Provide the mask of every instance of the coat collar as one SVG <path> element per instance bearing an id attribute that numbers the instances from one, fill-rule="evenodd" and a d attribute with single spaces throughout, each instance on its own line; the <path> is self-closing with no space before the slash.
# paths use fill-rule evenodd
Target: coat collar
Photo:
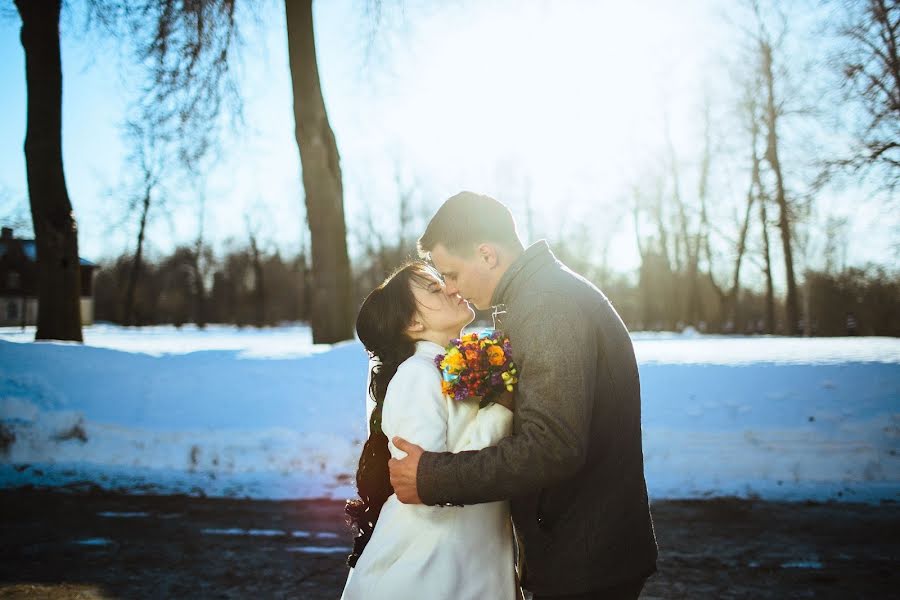
<path id="1" fill-rule="evenodd" d="M 512 302 L 538 270 L 548 264 L 555 263 L 557 259 L 553 254 L 546 240 L 539 240 L 527 248 L 510 266 L 501 278 L 493 294 L 491 304 L 494 309 L 495 314 L 502 314 L 506 304 Z"/>

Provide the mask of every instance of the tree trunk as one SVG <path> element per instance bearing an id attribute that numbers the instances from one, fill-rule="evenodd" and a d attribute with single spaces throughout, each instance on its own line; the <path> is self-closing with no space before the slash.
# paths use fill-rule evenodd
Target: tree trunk
<path id="1" fill-rule="evenodd" d="M 142 207 L 142 211 L 138 235 L 137 245 L 134 258 L 131 266 L 126 294 L 124 321 L 125 325 L 131 326 L 136 324 L 134 312 L 134 308 L 136 288 L 139 277 L 142 260 L 143 247 L 147 220 L 151 201 L 151 190 L 148 186 L 145 191 Z"/>
<path id="2" fill-rule="evenodd" d="M 699 297 L 697 257 L 694 253 L 695 242 L 689 232 L 685 205 L 680 193 L 680 173 L 676 153 L 669 134 L 669 127 L 667 122 L 666 126 L 666 135 L 673 189 L 673 199 L 678 211 L 678 221 L 680 234 L 676 232 L 675 237 L 675 270 L 679 279 L 684 276 L 684 285 L 679 287 L 674 291 L 679 299 L 678 314 L 679 320 L 684 319 L 693 326 L 697 326 L 698 301 Z"/>
<path id="3" fill-rule="evenodd" d="M 720 308 L 724 308 L 724 294 L 721 289 L 716 283 L 713 274 L 713 259 L 710 244 L 710 227 L 707 210 L 707 199 L 709 174 L 712 157 L 711 127 L 709 102 L 707 98 L 704 104 L 704 148 L 698 185 L 698 196 L 700 207 L 700 228 L 696 236 L 692 265 L 693 275 L 690 303 L 690 314 L 692 319 L 698 319 L 704 313 L 699 284 L 699 262 L 702 244 L 705 251 L 707 262 L 707 272 L 709 281 L 714 288 L 720 300 Z M 720 312 L 720 317 L 725 313 Z"/>
<path id="4" fill-rule="evenodd" d="M 249 238 L 252 256 L 252 266 L 254 277 L 254 325 L 258 328 L 262 327 L 266 324 L 265 315 L 266 311 L 265 308 L 266 300 L 264 282 L 264 275 L 259 248 L 255 234 L 251 230 Z"/>
<path id="5" fill-rule="evenodd" d="M 746 241 L 754 199 L 754 190 L 752 184 L 747 195 L 746 206 L 744 218 L 739 235 L 738 244 L 733 273 L 732 285 L 728 295 L 730 307 L 730 317 L 735 328 L 739 327 L 741 315 L 739 305 L 740 275 L 743 258 L 746 248 Z M 758 163 L 758 159 L 754 159 L 754 163 Z"/>
<path id="6" fill-rule="evenodd" d="M 314 343 L 331 343 L 352 338 L 351 280 L 343 206 L 342 178 L 336 142 L 328 120 L 320 85 L 315 48 L 312 9 L 312 0 L 285 0 L 289 57 L 293 89 L 296 139 L 300 155 L 311 241 L 312 276 L 314 283 L 312 310 L 312 332 Z"/>
<path id="7" fill-rule="evenodd" d="M 646 256 L 642 241 L 640 230 L 640 194 L 638 190 L 634 188 L 633 192 L 634 196 L 633 213 L 635 238 L 638 251 L 642 264 L 645 260 Z"/>
<path id="8" fill-rule="evenodd" d="M 654 216 L 656 221 L 657 229 L 659 235 L 660 253 L 666 265 L 668 273 L 672 273 L 672 264 L 669 251 L 669 245 L 667 228 L 663 214 L 663 193 L 661 189 L 657 191 L 656 200 L 654 207 Z M 677 271 L 681 267 L 676 267 Z"/>
<path id="9" fill-rule="evenodd" d="M 767 199 L 761 195 L 759 199 L 760 213 L 760 218 L 762 230 L 764 261 L 764 269 L 766 280 L 766 293 L 765 332 L 772 335 L 775 331 L 774 287 L 773 283 L 771 266 L 770 247 L 768 232 Z"/>
<path id="10" fill-rule="evenodd" d="M 760 170 L 760 160 L 757 150 L 757 143 L 759 130 L 754 101 L 748 111 L 750 122 L 751 144 L 751 181 L 747 192 L 746 207 L 744 217 L 739 236 L 738 245 L 731 291 L 730 290 L 731 317 L 736 329 L 739 326 L 741 318 L 739 302 L 740 274 L 743 256 L 746 250 L 746 241 L 749 228 L 753 204 L 757 196 L 761 197 L 762 189 Z M 766 244 L 766 253 L 768 261 L 768 243 L 767 232 L 764 232 L 764 240 Z M 765 228 L 765 207 L 761 207 L 761 216 Z M 767 271 L 769 266 L 767 261 Z"/>
<path id="11" fill-rule="evenodd" d="M 200 208 L 198 212 L 198 231 L 193 250 L 191 268 L 192 268 L 193 288 L 194 301 L 193 306 L 194 311 L 193 318 L 196 325 L 199 329 L 205 329 L 207 322 L 207 316 L 205 279 L 206 269 L 201 269 L 200 263 L 203 258 L 204 248 L 205 195 L 201 195 L 199 200 L 200 204 Z"/>
<path id="12" fill-rule="evenodd" d="M 767 90 L 767 105 L 766 110 L 767 132 L 767 147 L 765 155 L 775 175 L 776 195 L 775 199 L 779 207 L 779 227 L 781 236 L 786 273 L 786 283 L 787 293 L 786 304 L 787 334 L 792 335 L 797 333 L 799 318 L 798 303 L 792 253 L 791 228 L 789 208 L 786 199 L 782 172 L 778 155 L 777 120 L 778 115 L 774 98 L 774 77 L 772 67 L 772 54 L 771 47 L 766 43 L 762 43 L 763 67 Z"/>
<path id="13" fill-rule="evenodd" d="M 206 306 L 206 293 L 204 277 L 204 271 L 200 267 L 200 263 L 203 251 L 203 244 L 202 237 L 198 237 L 193 251 L 191 268 L 192 270 L 194 305 L 194 321 L 199 329 L 204 329 L 207 323 Z"/>
<path id="14" fill-rule="evenodd" d="M 62 119 L 62 78 L 59 33 L 60 0 L 14 0 L 22 21 L 20 38 L 25 52 L 27 93 L 27 124 L 24 148 L 30 204 L 37 253 L 39 309 L 37 323 L 36 339 L 50 339 L 82 341 L 80 305 L 80 271 L 76 222 L 68 194 L 64 174 L 61 141 Z"/>

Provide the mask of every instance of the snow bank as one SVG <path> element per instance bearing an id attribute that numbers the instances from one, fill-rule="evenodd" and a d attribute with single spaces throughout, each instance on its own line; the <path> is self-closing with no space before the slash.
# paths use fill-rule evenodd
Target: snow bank
<path id="1" fill-rule="evenodd" d="M 294 326 L 258 331 L 219 327 L 204 330 L 157 327 L 134 330 L 98 325 L 85 329 L 86 344 L 30 343 L 34 331 L 0 330 L 0 487 L 88 483 L 133 493 L 182 493 L 261 498 L 350 497 L 360 448 L 365 435 L 365 388 L 367 357 L 358 342 L 314 347 L 307 327 Z M 900 500 L 900 340 L 881 338 L 812 339 L 651 336 L 635 335 L 635 347 L 641 366 L 646 477 L 653 499 L 733 495 L 783 499 Z"/>

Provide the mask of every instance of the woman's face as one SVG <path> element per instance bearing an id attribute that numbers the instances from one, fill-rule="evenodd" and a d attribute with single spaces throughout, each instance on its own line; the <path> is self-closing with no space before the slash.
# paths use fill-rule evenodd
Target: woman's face
<path id="1" fill-rule="evenodd" d="M 474 311 L 465 299 L 457 293 L 447 294 L 447 290 L 444 284 L 436 274 L 429 274 L 412 280 L 411 285 L 418 309 L 411 331 L 414 336 L 420 339 L 431 339 L 435 337 L 443 339 L 446 335 L 448 340 L 458 335 L 462 328 L 474 319 Z"/>

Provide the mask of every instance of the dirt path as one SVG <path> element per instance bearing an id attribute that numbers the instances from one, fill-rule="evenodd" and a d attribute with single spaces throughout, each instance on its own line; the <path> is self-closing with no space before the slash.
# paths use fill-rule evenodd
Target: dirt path
<path id="1" fill-rule="evenodd" d="M 8 490 L 0 492 L 0 598 L 193 598 L 275 598 L 338 599 L 346 576 L 345 557 L 351 541 L 342 519 L 342 503 L 327 501 L 259 501 Z M 656 502 L 653 509 L 661 551 L 658 574 L 649 581 L 641 598 L 897 598 L 900 581 L 900 505 L 798 504 L 729 500 L 691 502 Z"/>

